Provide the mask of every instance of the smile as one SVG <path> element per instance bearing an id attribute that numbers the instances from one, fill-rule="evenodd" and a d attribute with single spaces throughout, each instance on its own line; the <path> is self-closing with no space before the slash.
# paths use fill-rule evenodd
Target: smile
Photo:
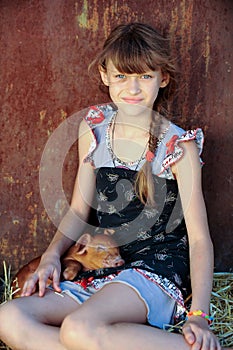
<path id="1" fill-rule="evenodd" d="M 138 103 L 142 102 L 143 99 L 139 98 L 141 99 L 137 98 L 133 98 L 129 97 L 130 98 L 122 98 L 122 99 L 125 103 L 134 104 L 140 104 Z"/>

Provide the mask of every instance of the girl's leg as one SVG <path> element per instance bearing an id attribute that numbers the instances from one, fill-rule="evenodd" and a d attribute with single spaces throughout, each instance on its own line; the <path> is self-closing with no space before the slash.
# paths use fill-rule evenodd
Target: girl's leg
<path id="1" fill-rule="evenodd" d="M 88 300 L 76 311 L 66 317 L 61 328 L 61 342 L 68 350 L 132 350 L 160 350 L 164 349 L 169 350 L 188 350 L 190 348 L 182 335 L 174 334 L 145 325 L 147 311 L 144 302 L 132 288 L 126 285 L 119 283 L 110 283 L 103 288 Z"/>
<path id="2" fill-rule="evenodd" d="M 64 349 L 59 340 L 59 328 L 64 318 L 79 307 L 79 304 L 75 302 L 72 298 L 63 294 L 63 297 L 49 290 L 48 290 L 43 298 L 33 295 L 29 297 L 18 298 L 0 306 L 0 338 L 13 349 L 22 350 L 36 350 L 49 349 L 64 350 Z"/>

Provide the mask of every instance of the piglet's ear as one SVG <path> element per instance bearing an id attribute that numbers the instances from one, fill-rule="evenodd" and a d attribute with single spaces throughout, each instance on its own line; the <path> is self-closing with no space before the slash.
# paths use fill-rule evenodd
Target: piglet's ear
<path id="1" fill-rule="evenodd" d="M 88 233 L 86 233 L 82 235 L 78 240 L 75 245 L 78 247 L 79 247 L 79 250 L 75 253 L 82 255 L 80 254 L 84 254 L 87 250 L 88 245 L 90 245 L 91 239 L 92 239 L 90 234 Z"/>

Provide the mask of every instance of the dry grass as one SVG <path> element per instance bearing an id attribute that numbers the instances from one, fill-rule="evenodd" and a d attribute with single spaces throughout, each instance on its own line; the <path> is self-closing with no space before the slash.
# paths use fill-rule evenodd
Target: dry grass
<path id="1" fill-rule="evenodd" d="M 217 335 L 221 342 L 221 345 L 230 347 L 233 346 L 233 273 L 215 273 L 214 278 L 214 285 L 212 293 L 211 304 L 211 314 L 215 317 L 212 325 L 213 332 Z"/>
<path id="2" fill-rule="evenodd" d="M 213 288 L 210 307 L 211 315 L 214 316 L 214 320 L 211 326 L 211 328 L 218 337 L 220 341 L 221 346 L 228 347 L 232 347 L 233 345 L 233 281 L 233 273 L 215 273 L 214 276 Z M 11 276 L 11 270 L 9 266 L 8 269 L 4 261 L 3 267 L 4 271 L 4 279 L 1 279 L 3 286 L 2 299 L 1 297 L 0 302 L 4 302 L 8 300 L 12 299 Z M 181 324 L 179 324 L 174 327 L 170 327 L 169 331 L 181 331 Z M 0 340 L 0 350 L 10 350 L 10 348 L 6 347 Z"/>
<path id="3" fill-rule="evenodd" d="M 217 336 L 220 342 L 221 346 L 225 347 L 229 347 L 233 346 L 233 273 L 215 273 L 214 276 L 210 307 L 210 313 L 214 318 L 213 322 L 210 327 Z M 181 332 L 182 326 L 184 322 L 181 322 L 175 326 L 166 327 L 168 331 L 172 331 Z"/>
<path id="4" fill-rule="evenodd" d="M 0 296 L 0 303 L 3 303 L 7 301 L 12 299 L 13 293 L 11 286 L 11 268 L 9 265 L 8 269 L 4 260 L 3 264 L 4 278 L 5 279 L 0 278 L 0 279 L 3 284 L 3 291 Z M 9 350 L 11 349 L 0 341 L 0 349 L 3 350 Z M 1 289 L 0 291 L 1 293 Z"/>

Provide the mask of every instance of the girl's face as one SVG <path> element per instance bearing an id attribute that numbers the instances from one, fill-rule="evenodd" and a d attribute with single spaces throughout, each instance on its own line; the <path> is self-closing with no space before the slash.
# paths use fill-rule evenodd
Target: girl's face
<path id="1" fill-rule="evenodd" d="M 126 113 L 130 115 L 140 114 L 147 109 L 152 109 L 154 102 L 157 97 L 159 89 L 164 87 L 168 84 L 169 80 L 169 74 L 162 74 L 160 70 L 156 71 L 148 71 L 142 74 L 129 74 L 123 73 L 118 71 L 110 60 L 107 65 L 106 71 L 100 70 L 101 77 L 104 84 L 109 87 L 109 93 L 112 100 L 117 106 L 119 110 L 123 110 L 125 114 Z"/>

